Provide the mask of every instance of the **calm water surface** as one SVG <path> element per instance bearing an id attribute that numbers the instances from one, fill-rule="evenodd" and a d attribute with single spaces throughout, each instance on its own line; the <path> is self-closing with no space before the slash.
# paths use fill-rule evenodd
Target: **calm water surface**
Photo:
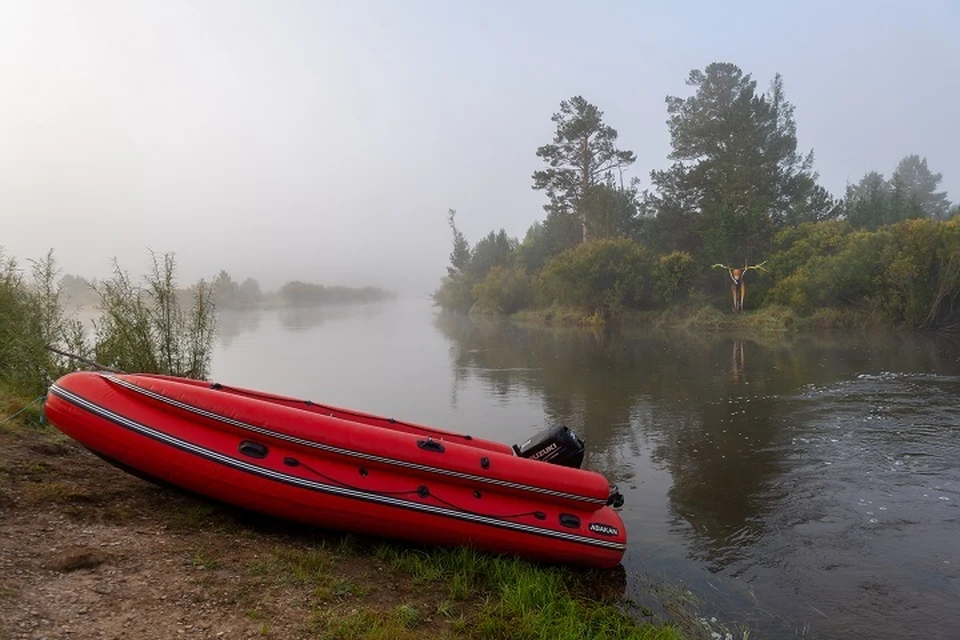
<path id="1" fill-rule="evenodd" d="M 622 513 L 630 538 L 625 561 L 628 595 L 652 607 L 647 591 L 669 584 L 687 586 L 701 602 L 701 616 L 729 626 L 746 622 L 753 638 L 960 638 L 960 343 L 943 337 L 892 334 L 768 337 L 630 333 L 623 335 L 473 323 L 465 319 L 438 315 L 425 298 L 358 307 L 242 313 L 222 316 L 213 366 L 214 379 L 389 415 L 515 443 L 548 424 L 562 423 L 573 427 L 588 443 L 587 467 L 601 471 L 619 485 L 627 500 Z"/>

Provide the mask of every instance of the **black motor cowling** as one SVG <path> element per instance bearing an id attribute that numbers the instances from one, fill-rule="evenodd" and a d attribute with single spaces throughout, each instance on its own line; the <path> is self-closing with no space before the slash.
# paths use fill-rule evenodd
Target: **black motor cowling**
<path id="1" fill-rule="evenodd" d="M 566 426 L 561 425 L 541 431 L 520 445 L 514 445 L 514 450 L 518 456 L 573 468 L 580 468 L 583 462 L 585 450 L 584 443 L 575 433 Z"/>

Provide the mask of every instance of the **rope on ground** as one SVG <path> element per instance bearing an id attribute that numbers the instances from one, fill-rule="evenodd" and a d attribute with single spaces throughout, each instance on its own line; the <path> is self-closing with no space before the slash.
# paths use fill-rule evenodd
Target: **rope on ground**
<path id="1" fill-rule="evenodd" d="M 41 395 L 18 411 L 4 419 L 0 420 L 0 425 L 10 421 L 14 419 L 36 403 L 45 399 L 46 395 Z"/>

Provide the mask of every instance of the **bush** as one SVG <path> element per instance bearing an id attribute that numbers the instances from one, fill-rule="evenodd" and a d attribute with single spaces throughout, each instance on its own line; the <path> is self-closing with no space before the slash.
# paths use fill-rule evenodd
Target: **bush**
<path id="1" fill-rule="evenodd" d="M 473 290 L 475 284 L 473 279 L 465 273 L 455 273 L 444 277 L 440 287 L 433 295 L 435 304 L 446 310 L 457 311 L 465 313 L 469 311 L 476 301 Z"/>
<path id="2" fill-rule="evenodd" d="M 650 305 L 652 296 L 651 261 L 643 247 L 628 239 L 600 239 L 583 243 L 556 256 L 547 263 L 542 274 L 542 285 L 547 296 L 563 304 L 572 305 L 605 318 L 617 314 L 625 309 L 636 309 Z"/>
<path id="3" fill-rule="evenodd" d="M 866 231 L 857 231 L 844 236 L 842 245 L 836 247 L 833 253 L 810 252 L 808 259 L 791 272 L 781 277 L 768 293 L 766 299 L 768 303 L 784 304 L 801 313 L 808 313 L 821 308 L 867 305 L 875 302 L 879 289 L 878 274 L 882 272 L 881 255 L 885 239 L 878 233 Z M 770 263 L 776 263 L 781 256 L 775 254 Z M 776 271 L 782 273 L 782 268 L 777 264 Z"/>
<path id="4" fill-rule="evenodd" d="M 654 278 L 656 285 L 657 298 L 664 303 L 672 303 L 681 301 L 687 298 L 692 289 L 696 266 L 691 255 L 683 251 L 676 251 L 660 256 L 654 269 Z"/>
<path id="5" fill-rule="evenodd" d="M 806 225 L 782 233 L 777 239 L 784 249 L 771 258 L 772 270 L 781 276 L 767 295 L 767 302 L 783 304 L 801 313 L 821 313 L 824 309 L 849 308 L 869 310 L 890 322 L 913 328 L 960 328 L 960 226 L 957 221 L 907 220 L 875 231 L 862 230 L 851 232 L 846 224 L 837 222 Z"/>
<path id="6" fill-rule="evenodd" d="M 473 287 L 473 293 L 478 305 L 483 309 L 502 314 L 512 314 L 528 305 L 532 298 L 532 293 L 530 280 L 524 270 L 517 268 L 509 268 L 497 266 L 492 268 L 484 278 Z"/>
<path id="7" fill-rule="evenodd" d="M 769 269 L 775 281 L 794 273 L 814 258 L 824 258 L 834 255 L 846 248 L 852 228 L 846 221 L 827 221 L 818 223 L 804 223 L 795 227 L 789 227 L 777 234 L 775 241 L 777 252 L 769 261 Z"/>
<path id="8" fill-rule="evenodd" d="M 42 259 L 32 262 L 32 280 L 25 280 L 15 260 L 0 253 L 0 381 L 14 390 L 26 393 L 40 393 L 55 379 L 69 368 L 69 362 L 48 350 L 47 346 L 68 350 L 82 356 L 86 354 L 81 326 L 77 321 L 67 318 L 62 309 L 57 281 L 59 273 L 52 251 Z"/>
<path id="9" fill-rule="evenodd" d="M 885 239 L 881 260 L 884 267 L 881 272 L 881 296 L 889 317 L 910 327 L 923 328 L 937 328 L 954 321 L 960 309 L 954 311 L 954 304 L 960 293 L 960 229 L 955 222 L 942 223 L 926 219 L 910 219 L 879 230 Z"/>
<path id="10" fill-rule="evenodd" d="M 144 285 L 135 284 L 115 262 L 113 278 L 97 285 L 102 316 L 95 324 L 96 330 L 95 359 L 104 366 L 132 372 L 159 373 L 201 379 L 207 376 L 212 352 L 215 321 L 215 313 L 209 285 L 202 280 L 189 291 L 183 292 L 177 289 L 175 261 L 173 254 L 164 254 L 161 261 L 153 254 L 152 271 L 146 276 Z M 180 297 L 192 298 L 192 305 L 187 313 L 183 309 Z"/>

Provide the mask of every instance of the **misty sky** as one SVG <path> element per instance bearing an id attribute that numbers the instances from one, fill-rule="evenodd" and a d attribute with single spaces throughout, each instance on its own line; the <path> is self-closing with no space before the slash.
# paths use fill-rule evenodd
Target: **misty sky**
<path id="1" fill-rule="evenodd" d="M 177 252 L 183 282 L 227 270 L 238 279 L 253 275 L 268 289 L 295 278 L 328 284 L 371 284 L 420 293 L 434 289 L 443 273 L 450 247 L 445 211 L 456 207 L 461 228 L 472 242 L 495 227 L 520 237 L 543 212 L 544 195 L 531 189 L 531 173 L 541 166 L 534 150 L 552 139 L 551 115 L 562 100 L 578 93 L 599 106 L 637 160 L 631 173 L 649 188 L 649 170 L 668 165 L 665 95 L 689 95 L 687 73 L 715 61 L 734 62 L 766 88 L 776 71 L 784 75 L 787 98 L 795 105 L 801 149 L 814 149 L 822 183 L 836 196 L 870 169 L 889 175 L 900 158 L 913 152 L 926 157 L 953 201 L 960 200 L 960 2 L 953 0 L 882 2 L 628 2 L 394 1 L 372 2 L 105 1 L 61 2 L 0 0 L 0 247 L 22 260 L 54 248 L 64 270 L 97 278 L 107 274 L 113 256 L 134 273 L 144 272 L 149 250 Z"/>

